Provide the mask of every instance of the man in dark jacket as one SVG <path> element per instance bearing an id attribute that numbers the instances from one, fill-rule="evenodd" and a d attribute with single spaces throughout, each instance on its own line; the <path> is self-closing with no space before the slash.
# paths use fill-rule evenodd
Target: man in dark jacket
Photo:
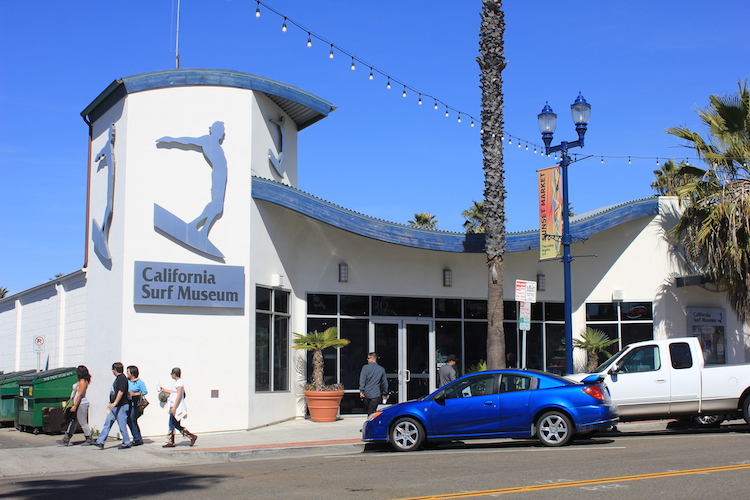
<path id="1" fill-rule="evenodd" d="M 96 448 L 103 449 L 111 427 L 116 420 L 122 437 L 122 443 L 118 449 L 127 449 L 131 447 L 131 440 L 128 431 L 127 421 L 128 417 L 128 411 L 130 407 L 128 380 L 123 373 L 124 367 L 121 362 L 117 362 L 112 365 L 112 371 L 116 378 L 110 392 L 110 403 L 108 406 L 109 412 L 99 437 L 95 443 Z"/>
<path id="2" fill-rule="evenodd" d="M 377 363 L 377 354 L 374 352 L 370 352 L 367 357 L 368 363 L 361 370 L 359 386 L 360 386 L 360 396 L 364 401 L 368 416 L 375 412 L 382 397 L 386 396 L 388 392 L 388 384 L 385 369 Z"/>

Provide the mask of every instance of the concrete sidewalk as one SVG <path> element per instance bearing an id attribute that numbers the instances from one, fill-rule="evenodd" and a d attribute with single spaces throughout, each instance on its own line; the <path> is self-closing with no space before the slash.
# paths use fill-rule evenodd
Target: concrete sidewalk
<path id="1" fill-rule="evenodd" d="M 14 477 L 61 474 L 72 472 L 111 471 L 115 463 L 118 470 L 128 469 L 161 468 L 184 464 L 196 464 L 308 455 L 361 453 L 365 449 L 360 430 L 365 420 L 365 415 L 347 415 L 335 422 L 327 423 L 314 422 L 304 419 L 295 419 L 252 430 L 220 433 L 199 433 L 195 447 L 190 447 L 188 441 L 178 435 L 175 448 L 163 448 L 165 437 L 145 438 L 145 445 L 124 450 L 119 450 L 120 441 L 109 440 L 103 451 L 91 446 L 82 447 L 83 434 L 76 434 L 72 441 L 73 445 L 66 447 L 59 444 L 60 436 L 22 436 L 25 440 L 35 442 L 31 446 L 0 449 L 0 477 L 9 478 Z M 666 430 L 669 420 L 620 424 L 618 434 L 649 432 Z M 0 432 L 19 432 L 11 428 Z"/>

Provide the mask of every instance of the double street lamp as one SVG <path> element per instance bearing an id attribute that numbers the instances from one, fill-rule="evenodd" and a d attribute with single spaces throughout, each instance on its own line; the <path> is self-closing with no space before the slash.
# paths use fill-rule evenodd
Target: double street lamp
<path id="1" fill-rule="evenodd" d="M 560 164 L 561 170 L 563 199 L 562 204 L 562 211 L 563 225 L 561 239 L 563 250 L 562 261 L 564 265 L 564 294 L 566 373 L 571 375 L 574 371 L 573 362 L 572 300 L 571 279 L 571 263 L 573 259 L 570 253 L 570 248 L 572 241 L 569 222 L 570 214 L 568 192 L 568 167 L 570 160 L 567 149 L 584 146 L 584 136 L 587 130 L 591 107 L 580 93 L 571 106 L 571 112 L 578 136 L 578 140 L 571 142 L 562 142 L 558 145 L 552 147 L 553 134 L 556 127 L 557 117 L 547 102 L 542 111 L 538 116 L 538 122 L 547 155 L 558 152 L 562 153 Z"/>

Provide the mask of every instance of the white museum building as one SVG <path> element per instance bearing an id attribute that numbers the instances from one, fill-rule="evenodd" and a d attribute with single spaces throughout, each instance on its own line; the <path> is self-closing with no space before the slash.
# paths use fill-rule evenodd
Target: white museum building
<path id="1" fill-rule="evenodd" d="M 111 363 L 136 364 L 153 397 L 158 383 L 170 386 L 170 369 L 179 365 L 185 379 L 190 431 L 201 432 L 247 429 L 306 415 L 302 386 L 309 372 L 306 353 L 292 349 L 292 335 L 335 326 L 351 345 L 325 353 L 326 382 L 342 382 L 347 390 L 340 412 L 363 413 L 357 379 L 369 351 L 377 350 L 394 392 L 391 402 L 408 400 L 436 389 L 436 371 L 450 353 L 459 356 L 458 372 L 464 373 L 486 358 L 487 277 L 484 236 L 415 228 L 367 216 L 333 204 L 297 189 L 297 135 L 335 110 L 331 103 L 298 88 L 246 73 L 206 69 L 178 69 L 136 75 L 116 80 L 81 113 L 89 127 L 86 245 L 83 269 L 0 299 L 0 372 L 38 368 L 33 338 L 43 336 L 50 369 L 85 364 L 92 373 L 90 423 L 102 426 L 112 380 Z M 613 349 L 644 339 L 700 335 L 708 363 L 745 363 L 750 329 L 739 322 L 723 294 L 693 275 L 666 234 L 679 217 L 676 198 L 652 197 L 605 208 L 573 218 L 571 229 L 576 236 L 588 238 L 584 253 L 598 256 L 573 262 L 573 335 L 591 325 L 620 340 Z M 563 373 L 565 365 L 562 265 L 539 261 L 539 230 L 508 234 L 503 276 L 505 295 L 505 333 L 509 362 L 514 365 Z M 538 281 L 537 301 L 532 305 L 530 327 L 525 335 L 520 331 L 513 286 L 516 280 Z M 154 403 L 139 421 L 146 437 L 165 433 L 168 413 Z M 577 352 L 576 364 L 583 365 L 584 353 Z"/>

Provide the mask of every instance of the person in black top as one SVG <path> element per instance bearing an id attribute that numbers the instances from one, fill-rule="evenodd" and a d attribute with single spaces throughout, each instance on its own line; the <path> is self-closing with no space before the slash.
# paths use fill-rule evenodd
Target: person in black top
<path id="1" fill-rule="evenodd" d="M 129 393 L 128 380 L 123 373 L 124 365 L 120 362 L 115 362 L 112 366 L 112 371 L 116 378 L 113 384 L 110 394 L 110 403 L 108 406 L 108 414 L 104 424 L 100 435 L 95 443 L 96 449 L 103 449 L 112 425 L 116 420 L 123 440 L 118 449 L 127 449 L 131 447 L 131 440 L 128 431 L 128 425 L 127 425 L 129 405 Z"/>
<path id="2" fill-rule="evenodd" d="M 377 363 L 377 354 L 374 352 L 369 352 L 367 358 L 368 364 L 362 368 L 360 376 L 360 396 L 364 401 L 365 406 L 368 416 L 375 412 L 382 398 L 388 394 L 388 385 L 386 372 L 384 368 Z"/>

